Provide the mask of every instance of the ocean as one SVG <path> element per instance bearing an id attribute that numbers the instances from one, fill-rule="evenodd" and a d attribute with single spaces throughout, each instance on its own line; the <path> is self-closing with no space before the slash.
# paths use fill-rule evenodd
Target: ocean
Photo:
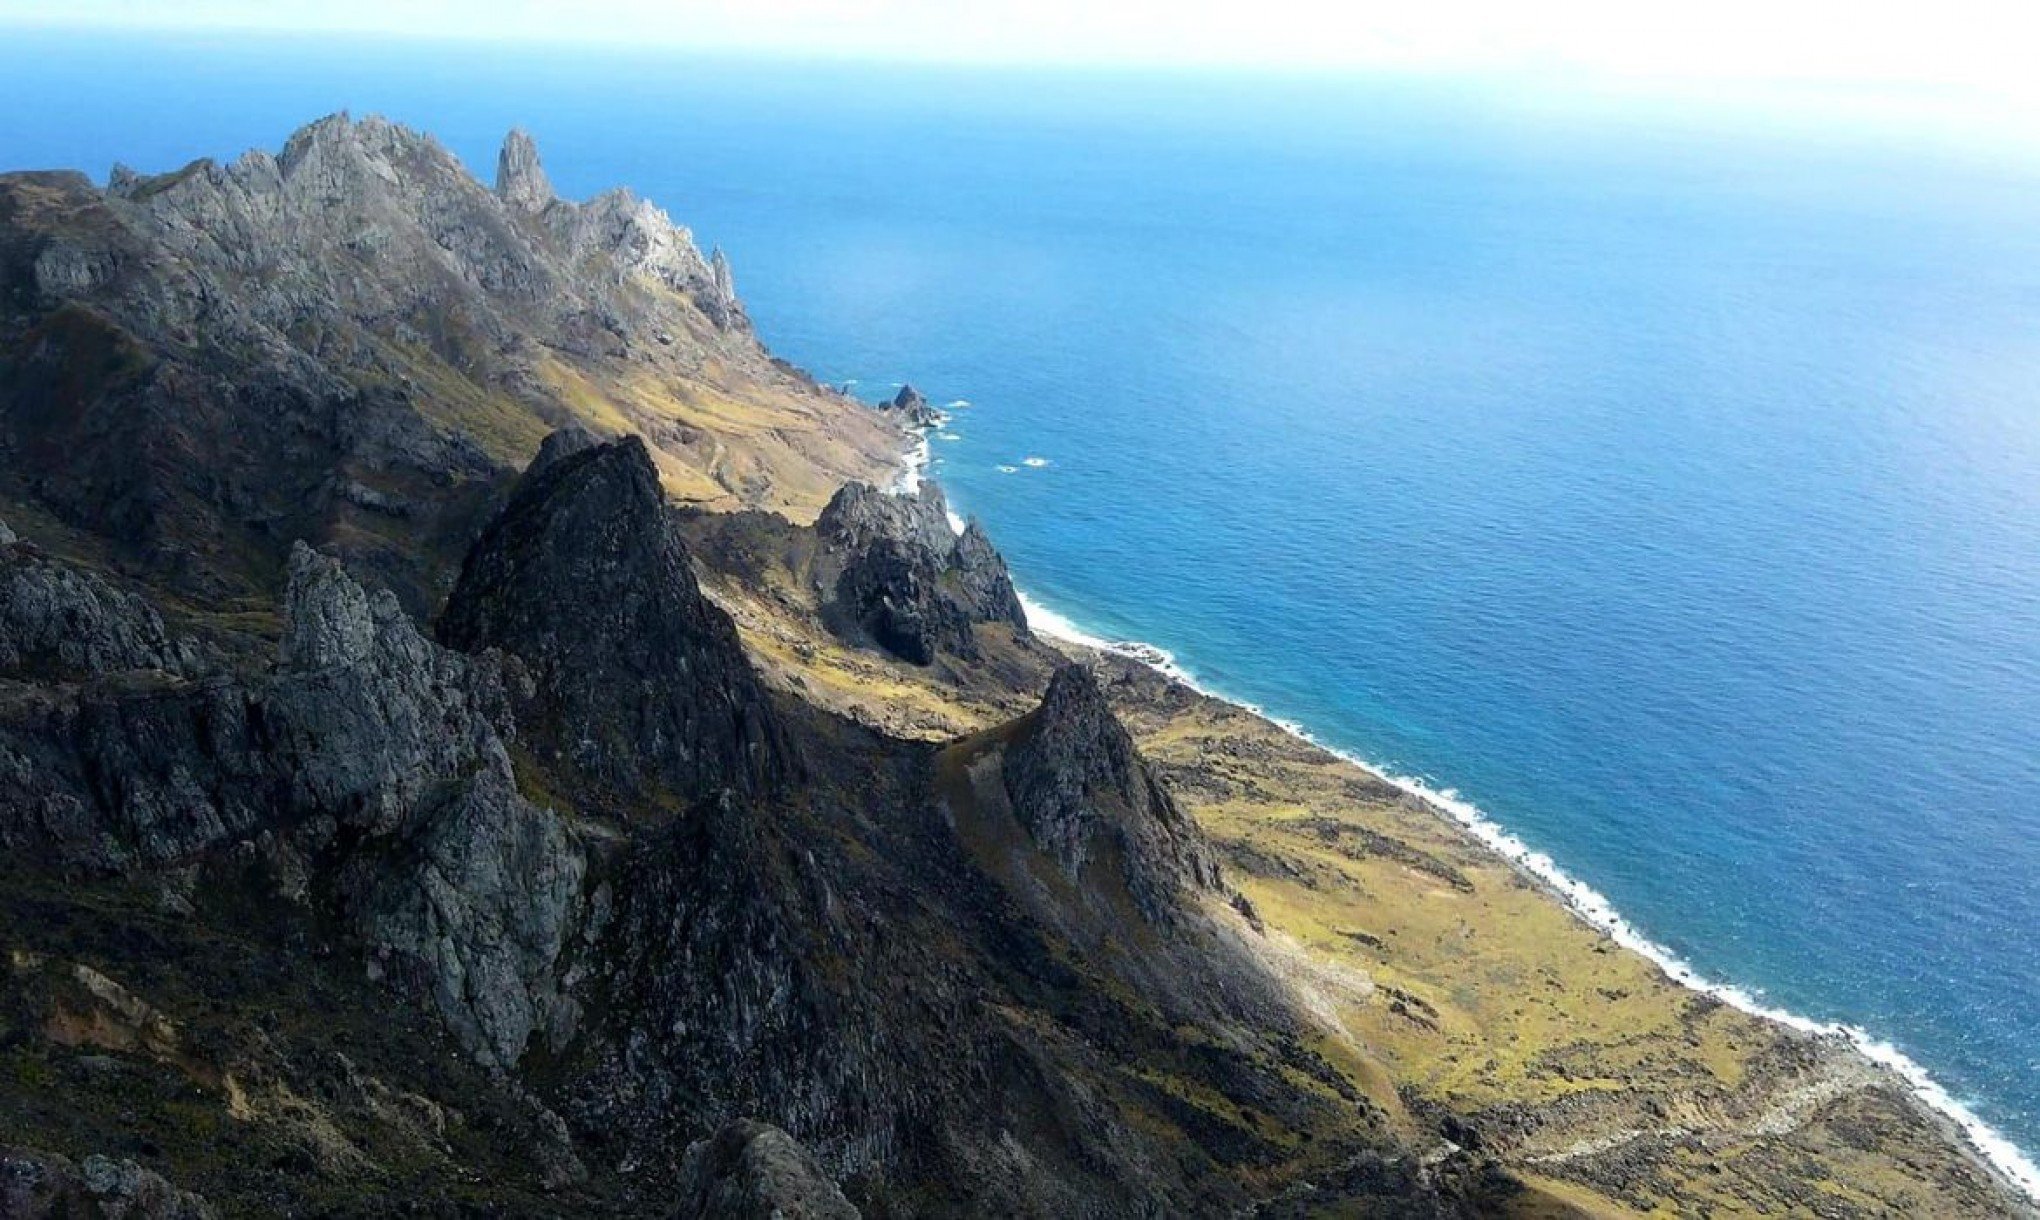
<path id="1" fill-rule="evenodd" d="M 1199 682 L 1453 800 L 1464 816 L 1538 854 L 1629 937 L 1748 1003 L 1854 1028 L 1887 1059 L 1915 1065 L 2003 1140 L 2001 1163 L 2040 1143 L 2040 158 L 1812 124 L 1565 100 L 1507 83 L 999 72 L 238 38 L 104 39 L 15 32 L 0 43 L 0 164 L 158 169 L 280 142 L 299 122 L 344 107 L 433 131 L 485 176 L 505 128 L 526 125 L 565 194 L 629 183 L 727 251 L 759 331 L 780 354 L 874 399 L 909 380 L 952 411 L 931 468 L 963 510 L 983 518 L 1034 605 L 1091 636 L 1156 645 Z"/>

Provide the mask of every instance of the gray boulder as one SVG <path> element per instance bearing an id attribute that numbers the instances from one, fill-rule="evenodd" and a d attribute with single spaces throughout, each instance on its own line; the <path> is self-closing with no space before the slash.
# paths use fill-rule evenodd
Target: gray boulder
<path id="1" fill-rule="evenodd" d="M 715 1135 L 690 1145 L 682 1162 L 675 1211 L 676 1216 L 720 1220 L 856 1220 L 860 1215 L 802 1146 L 778 1127 L 741 1119 L 724 1125 Z"/>

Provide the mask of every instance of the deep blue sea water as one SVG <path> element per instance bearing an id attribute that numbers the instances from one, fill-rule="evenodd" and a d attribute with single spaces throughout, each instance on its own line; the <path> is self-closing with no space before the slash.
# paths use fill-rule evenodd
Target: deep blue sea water
<path id="1" fill-rule="evenodd" d="M 0 164 L 160 168 L 280 141 L 300 121 L 345 106 L 428 128 L 485 172 L 505 127 L 526 124 L 567 194 L 628 182 L 729 251 L 759 330 L 782 355 L 876 395 L 907 379 L 957 408 L 935 472 L 991 529 L 1030 595 L 1096 634 L 1160 644 L 1204 683 L 1303 724 L 1324 741 L 1463 797 L 1608 898 L 1641 931 L 1701 971 L 1799 1014 L 1857 1025 L 1901 1049 L 2020 1146 L 2040 1149 L 2040 164 L 1852 134 L 1528 102 L 1511 89 L 1464 84 L 1008 74 L 266 41 L 115 42 L 0 34 Z"/>

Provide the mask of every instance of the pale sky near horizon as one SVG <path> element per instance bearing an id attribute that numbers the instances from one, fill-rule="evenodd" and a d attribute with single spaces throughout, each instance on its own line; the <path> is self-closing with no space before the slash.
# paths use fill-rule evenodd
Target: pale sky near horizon
<path id="1" fill-rule="evenodd" d="M 1389 4 L 1281 0 L 863 0 L 352 0 L 340 4 L 285 0 L 67 0 L 0 0 L 0 23 L 324 32 L 608 44 L 693 50 L 981 64 L 1117 65 L 1516 74 L 1686 95 L 1759 87 L 1874 95 L 1888 105 L 1957 108 L 1966 116 L 2040 129 L 2040 0 L 1951 0 L 1902 4 L 1863 0 L 1715 0 L 1670 4 L 1636 0 L 1397 0 Z"/>

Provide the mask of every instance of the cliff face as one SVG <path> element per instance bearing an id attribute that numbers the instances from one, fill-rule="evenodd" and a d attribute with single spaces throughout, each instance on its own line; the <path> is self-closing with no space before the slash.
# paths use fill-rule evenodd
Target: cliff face
<path id="1" fill-rule="evenodd" d="M 468 653 L 497 648 L 522 662 L 533 688 L 521 701 L 526 741 L 573 783 L 579 805 L 646 800 L 656 788 L 682 800 L 725 788 L 755 793 L 788 776 L 794 769 L 784 735 L 726 617 L 703 600 L 643 442 L 632 437 L 564 452 L 581 440 L 551 440 L 467 557 L 438 625 L 441 640 Z"/>
<path id="2" fill-rule="evenodd" d="M 1031 638 L 1003 562 L 980 529 L 952 532 L 939 488 L 891 497 L 853 479 L 899 432 L 770 364 L 749 333 L 727 268 L 649 205 L 618 193 L 578 205 L 556 197 L 528 137 L 512 134 L 489 192 L 427 139 L 377 121 L 325 120 L 269 156 L 94 187 L 74 175 L 0 176 L 0 775 L 0 1210 L 27 1215 L 381 1214 L 397 1198 L 424 1214 L 809 1216 L 1468 1215 L 1558 1205 L 1478 1148 L 1481 1126 L 1387 1082 L 1342 1019 L 1377 994 L 1365 973 L 1325 966 L 1235 889 L 1269 857 L 1209 840 L 1170 785 L 1220 785 L 1276 753 L 1263 744 L 1210 770 L 1151 764 L 1112 707 L 1131 693 Z M 694 430 L 679 400 L 712 387 L 755 395 L 756 429 Z M 969 732 L 896 733 L 875 705 L 968 698 Z M 1456 868 L 1377 835 L 1376 854 L 1460 895 L 1475 889 Z"/>
<path id="3" fill-rule="evenodd" d="M 869 641 L 911 663 L 927 666 L 940 651 L 969 658 L 977 655 L 973 624 L 999 622 L 1024 635 L 1026 620 L 1003 561 L 974 521 L 959 535 L 951 530 L 947 503 L 938 485 L 924 481 L 914 493 L 892 496 L 863 483 L 847 483 L 826 506 L 815 524 L 821 546 L 811 577 L 824 596 L 834 629 L 854 642 Z"/>
<path id="4" fill-rule="evenodd" d="M 750 333 L 725 260 L 718 269 L 661 210 L 621 190 L 579 204 L 555 197 L 528 135 L 505 141 L 495 192 L 482 186 L 436 141 L 381 120 L 335 116 L 300 130 L 282 149 L 147 177 L 119 168 L 103 191 L 74 173 L 0 174 L 0 493 L 115 547 L 115 556 L 209 607 L 273 598 L 293 540 L 324 546 L 394 589 L 416 615 L 426 613 L 446 591 L 431 582 L 456 559 L 499 488 L 554 428 L 577 422 L 605 435 L 640 434 L 669 492 L 719 507 L 763 505 L 812 515 L 844 478 L 881 475 L 902 444 L 896 430 L 771 359 Z M 713 427 L 733 410 L 758 425 L 738 437 Z"/>
<path id="5" fill-rule="evenodd" d="M 1138 754 L 1129 734 L 1113 715 L 1090 671 L 1072 664 L 1056 671 L 1041 704 L 1005 748 L 1000 771 L 1008 801 L 1032 841 L 1075 881 L 1108 860 L 1145 918 L 1157 924 L 1171 921 L 1179 888 L 1222 889 L 1221 871 L 1201 836 Z"/>

